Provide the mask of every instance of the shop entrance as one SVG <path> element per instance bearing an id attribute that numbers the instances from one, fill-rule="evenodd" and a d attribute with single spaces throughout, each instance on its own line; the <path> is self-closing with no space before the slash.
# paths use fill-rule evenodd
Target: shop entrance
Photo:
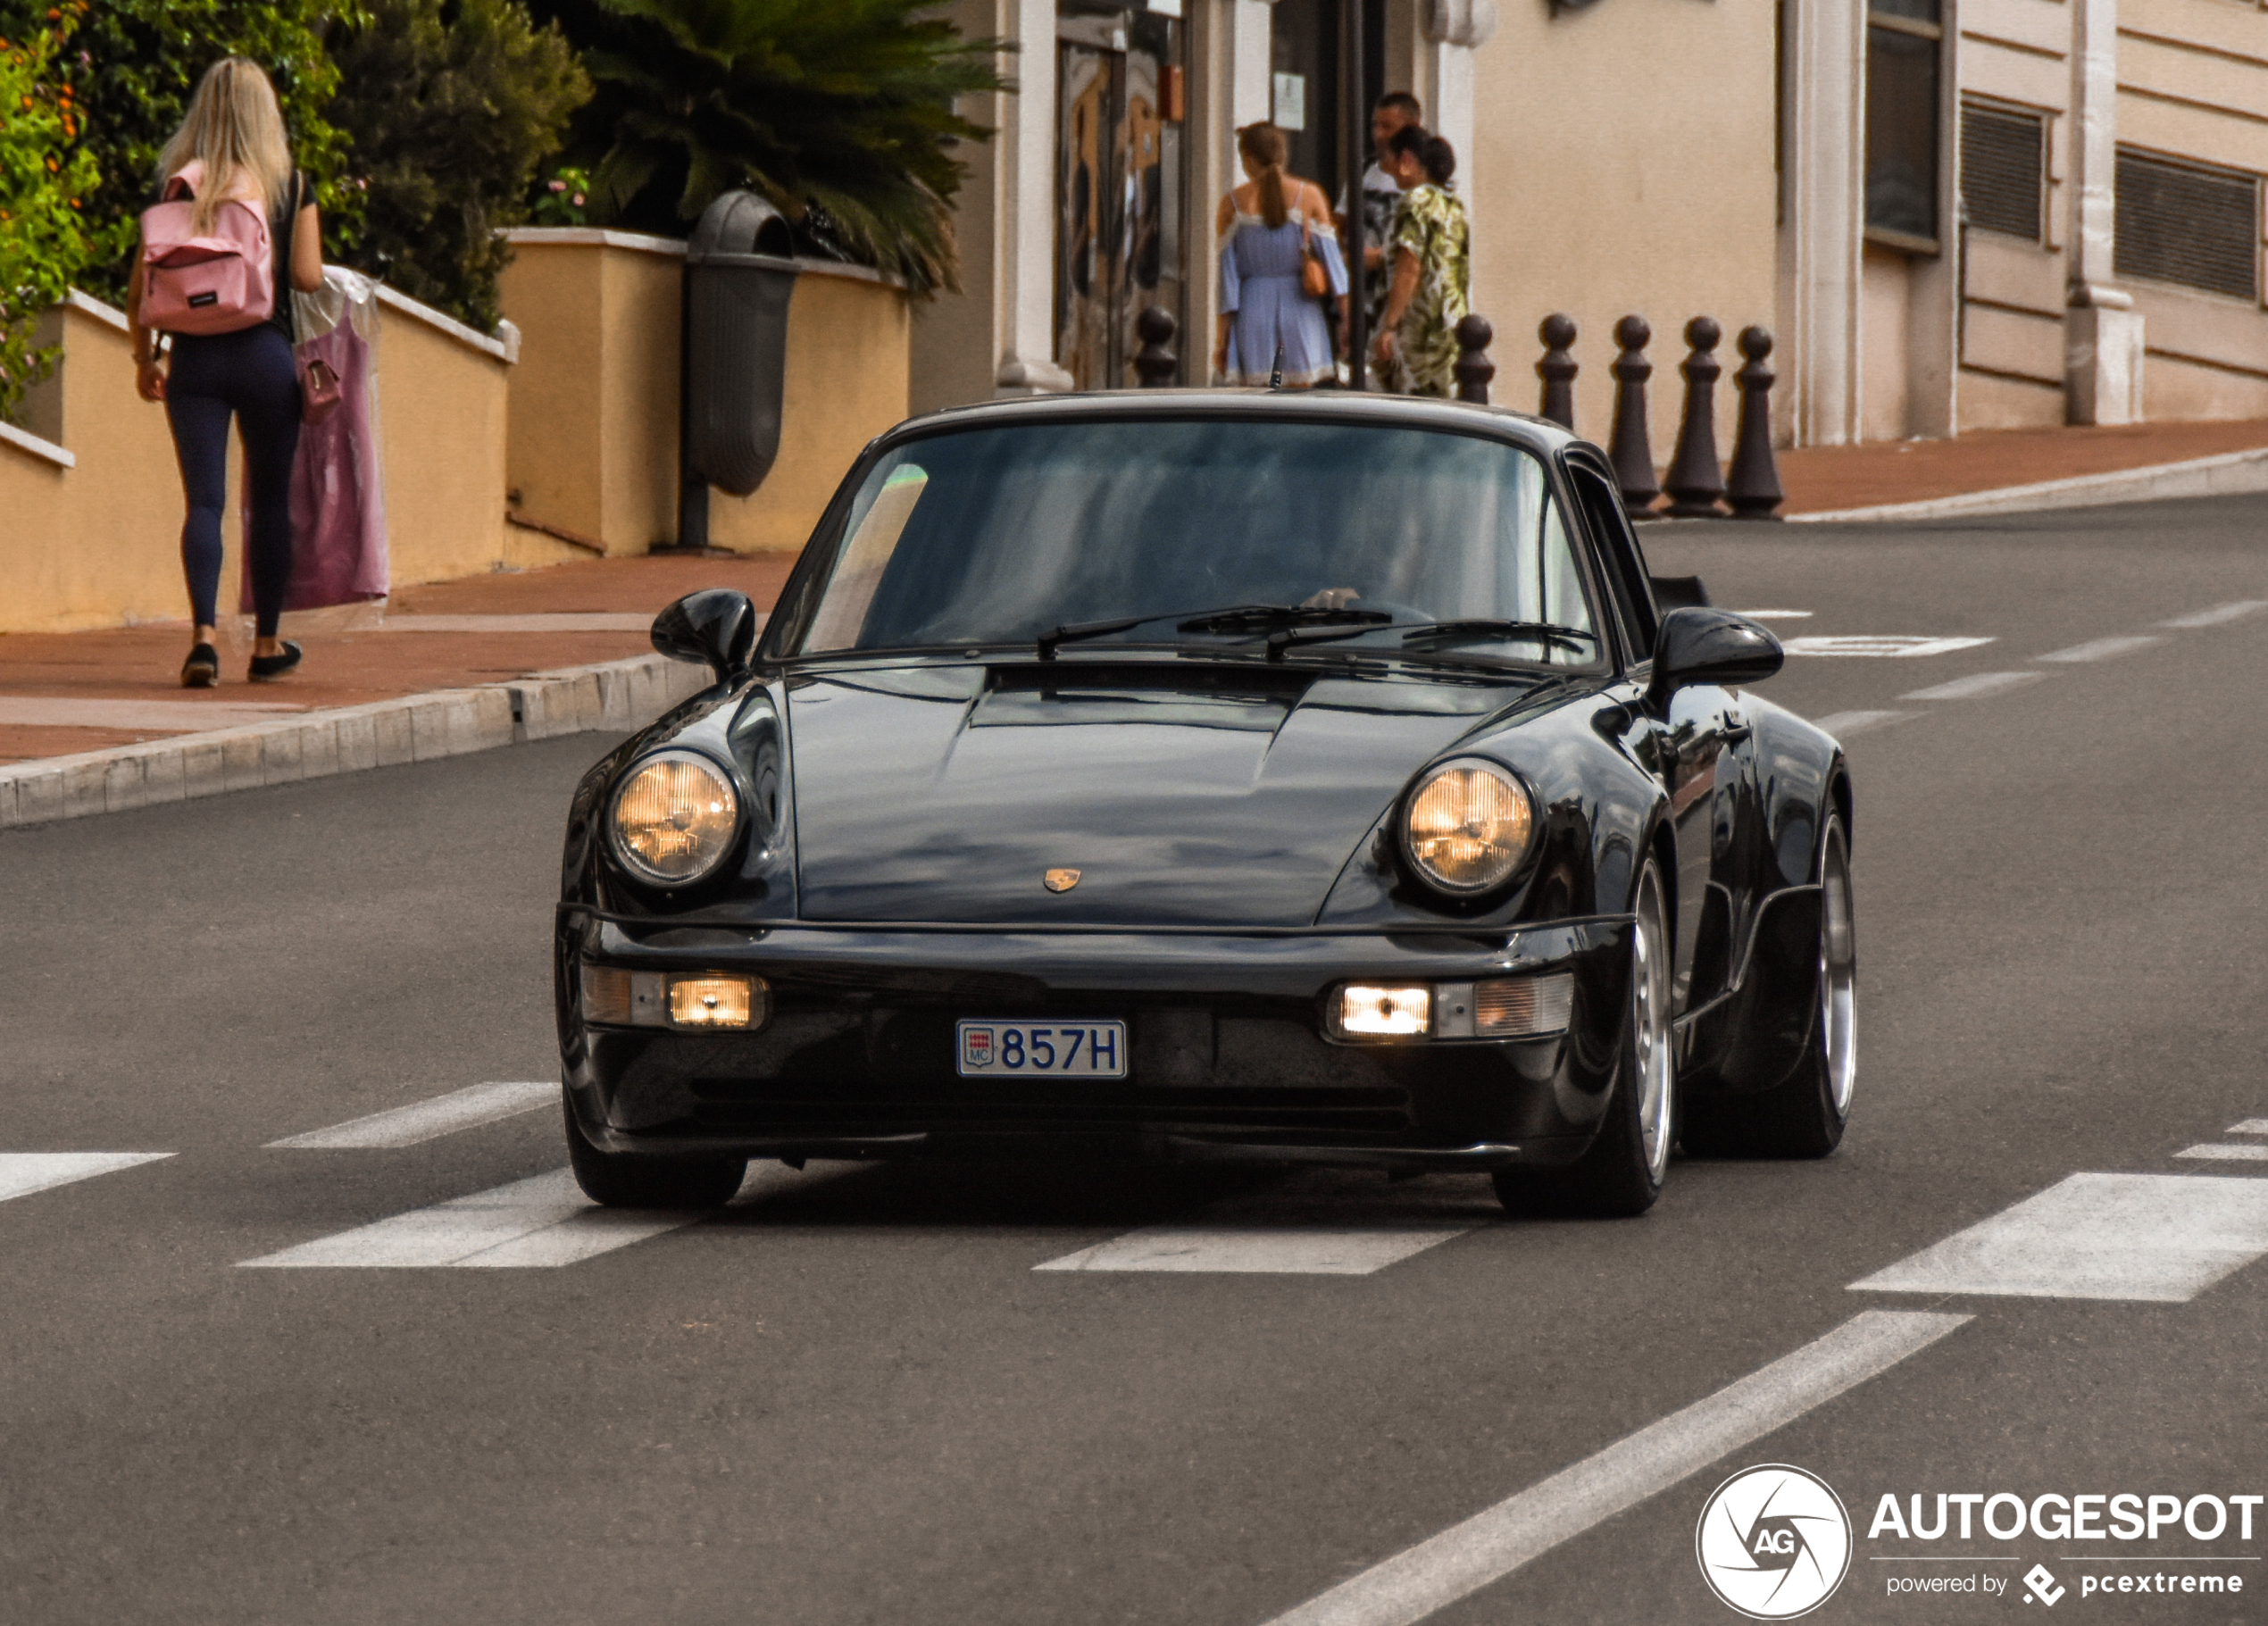
<path id="1" fill-rule="evenodd" d="M 1179 323 L 1185 321 L 1183 80 L 1186 26 L 1161 12 L 1082 5 L 1065 0 L 1058 21 L 1058 212 L 1055 312 L 1055 358 L 1082 390 L 1133 387 L 1136 319 L 1150 304 L 1163 305 Z M 1186 336 L 1176 346 L 1187 378 L 1190 345 Z"/>

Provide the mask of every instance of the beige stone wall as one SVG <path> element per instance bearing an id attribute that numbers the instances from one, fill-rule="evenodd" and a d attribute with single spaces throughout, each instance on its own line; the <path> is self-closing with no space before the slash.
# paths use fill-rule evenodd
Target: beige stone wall
<path id="1" fill-rule="evenodd" d="M 1475 54 L 1472 304 L 1496 327 L 1497 401 L 1531 411 L 1538 400 L 1537 327 L 1547 314 L 1563 310 L 1579 321 L 1578 431 L 1604 444 L 1612 423 L 1613 324 L 1627 312 L 1644 315 L 1655 330 L 1651 431 L 1657 462 L 1667 463 L 1678 425 L 1681 331 L 1688 318 L 1707 313 L 1722 325 L 1727 379 L 1739 363 L 1730 340 L 1747 324 L 1774 325 L 1777 279 L 1773 9 L 1768 4 L 1606 4 L 1555 18 L 1539 4 L 1502 7 L 1499 29 Z M 1729 453 L 1734 424 L 1734 395 L 1721 384 L 1717 406 L 1721 446 Z"/>
<path id="2" fill-rule="evenodd" d="M 609 232 L 533 230 L 512 233 L 515 254 L 500 284 L 502 308 L 524 336 L 512 404 L 508 477 L 519 515 L 588 538 L 614 555 L 644 553 L 652 544 L 674 540 L 678 430 L 678 366 L 682 245 L 671 240 Z"/>
<path id="3" fill-rule="evenodd" d="M 508 486 L 519 494 L 518 515 L 587 538 L 611 555 L 638 554 L 676 537 L 680 312 L 682 244 L 598 230 L 529 229 L 511 233 L 516 255 L 501 285 L 504 311 L 522 333 L 521 374 L 513 389 Z M 711 542 L 738 551 L 799 550 L 851 463 L 868 441 L 908 415 L 912 345 L 907 297 L 901 287 L 859 269 L 806 261 L 791 299 L 780 455 L 763 485 L 747 499 L 712 494 Z"/>
<path id="4" fill-rule="evenodd" d="M 177 465 L 163 408 L 139 400 L 123 314 L 77 295 L 48 320 L 64 351 L 58 375 L 37 393 L 21 415 L 27 432 L 0 437 L 0 631 L 54 631 L 185 618 L 188 610 L 178 552 L 183 510 Z M 378 369 L 380 448 L 386 484 L 392 579 L 397 585 L 587 556 L 569 546 L 504 524 L 507 411 L 512 376 L 509 348 L 390 294 L 381 313 Z M 232 450 L 221 603 L 225 611 L 236 604 L 240 460 Z"/>
<path id="5" fill-rule="evenodd" d="M 2039 245 L 1987 231 L 1972 231 L 1969 246 L 1960 423 L 1963 430 L 2055 425 L 2065 421 L 2064 324 L 2071 213 L 2069 191 L 2072 24 L 2067 7 L 2043 0 L 1961 0 L 1957 69 L 1962 93 L 2046 113 L 2050 121 L 2046 231 Z M 2117 48 L 2117 138 L 2120 144 L 2261 175 L 2268 167 L 2268 10 L 2217 0 L 2120 0 Z M 2144 318 L 2146 416 L 2161 421 L 2268 416 L 2268 313 L 2256 303 L 2167 284 L 2122 277 L 2118 283 Z"/>

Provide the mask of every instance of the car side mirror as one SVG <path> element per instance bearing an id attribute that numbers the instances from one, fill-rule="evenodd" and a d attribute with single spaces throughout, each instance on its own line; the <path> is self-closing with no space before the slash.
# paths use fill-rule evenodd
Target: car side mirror
<path id="1" fill-rule="evenodd" d="M 654 648 L 671 659 L 710 665 L 721 682 L 730 682 L 746 670 L 760 627 L 760 619 L 746 594 L 729 588 L 712 588 L 693 593 L 671 604 L 655 619 L 650 634 Z"/>
<path id="2" fill-rule="evenodd" d="M 1781 670 L 1785 653 L 1779 640 L 1767 630 L 1730 612 L 1706 608 L 1685 607 L 1670 611 L 1661 622 L 1647 696 L 1648 704 L 1658 710 L 1679 688 L 1697 684 L 1740 685 L 1762 681 Z"/>

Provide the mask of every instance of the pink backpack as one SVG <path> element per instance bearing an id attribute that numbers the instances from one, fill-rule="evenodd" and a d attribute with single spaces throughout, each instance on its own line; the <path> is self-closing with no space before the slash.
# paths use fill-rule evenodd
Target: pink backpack
<path id="1" fill-rule="evenodd" d="M 193 235 L 194 196 L 203 179 L 202 165 L 193 162 L 166 183 L 162 200 L 141 215 L 141 254 L 145 274 L 140 320 L 150 329 L 178 334 L 209 335 L 246 329 L 267 321 L 274 309 L 272 252 L 268 221 L 263 210 L 233 199 L 220 204 L 206 235 Z"/>

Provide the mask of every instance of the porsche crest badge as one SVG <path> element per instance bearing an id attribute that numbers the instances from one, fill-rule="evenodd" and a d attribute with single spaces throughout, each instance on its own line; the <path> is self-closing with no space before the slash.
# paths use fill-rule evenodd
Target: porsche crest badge
<path id="1" fill-rule="evenodd" d="M 1043 873 L 1043 883 L 1049 891 L 1058 893 L 1066 892 L 1076 887 L 1081 877 L 1081 871 L 1075 868 L 1050 868 Z"/>

